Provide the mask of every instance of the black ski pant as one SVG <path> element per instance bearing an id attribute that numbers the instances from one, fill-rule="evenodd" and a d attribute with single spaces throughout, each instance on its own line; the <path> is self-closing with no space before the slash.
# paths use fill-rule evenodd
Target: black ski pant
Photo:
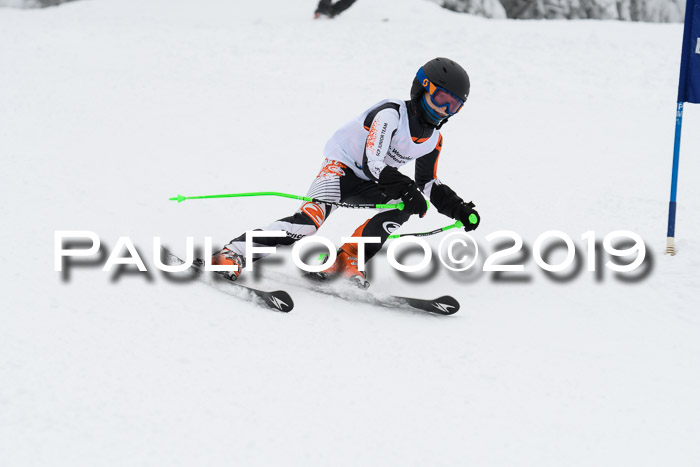
<path id="1" fill-rule="evenodd" d="M 307 195 L 312 198 L 334 202 L 386 204 L 400 201 L 389 199 L 381 193 L 376 182 L 361 179 L 350 168 L 339 162 L 326 159 L 319 174 L 312 183 Z M 293 215 L 277 220 L 260 231 L 285 231 L 286 237 L 255 237 L 252 246 L 287 246 L 307 236 L 315 234 L 328 217 L 337 207 L 326 203 L 305 202 Z M 357 228 L 351 236 L 358 237 L 380 237 L 381 243 L 365 244 L 365 257 L 367 261 L 380 251 L 387 238 L 409 219 L 411 215 L 396 209 L 388 209 L 377 213 Z M 245 256 L 246 244 L 246 234 L 244 233 L 231 241 L 226 247 Z M 253 257 L 254 261 L 268 255 L 255 253 Z"/>

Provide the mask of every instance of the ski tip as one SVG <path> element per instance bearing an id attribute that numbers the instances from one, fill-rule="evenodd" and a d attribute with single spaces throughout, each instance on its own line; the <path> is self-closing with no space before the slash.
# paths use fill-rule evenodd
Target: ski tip
<path id="1" fill-rule="evenodd" d="M 290 312 L 294 307 L 294 303 L 291 297 L 287 292 L 279 290 L 267 293 L 265 298 L 265 302 L 270 308 L 286 313 Z"/>
<path id="2" fill-rule="evenodd" d="M 433 301 L 433 307 L 432 312 L 444 315 L 450 315 L 454 314 L 458 312 L 460 308 L 460 304 L 454 297 L 446 295 L 438 298 Z"/>

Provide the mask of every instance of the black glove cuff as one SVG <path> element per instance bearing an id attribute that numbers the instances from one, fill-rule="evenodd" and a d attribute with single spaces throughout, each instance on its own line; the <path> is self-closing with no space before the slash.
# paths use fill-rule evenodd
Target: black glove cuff
<path id="1" fill-rule="evenodd" d="M 390 199 L 397 199 L 402 197 L 414 183 L 412 179 L 398 171 L 396 168 L 387 166 L 381 172 L 378 179 L 378 184 L 381 192 Z"/>
<path id="2" fill-rule="evenodd" d="M 438 212 L 454 219 L 458 218 L 460 213 L 462 204 L 464 203 L 463 199 L 456 194 L 449 186 L 442 184 L 433 186 L 430 196 L 430 202 L 434 205 Z"/>

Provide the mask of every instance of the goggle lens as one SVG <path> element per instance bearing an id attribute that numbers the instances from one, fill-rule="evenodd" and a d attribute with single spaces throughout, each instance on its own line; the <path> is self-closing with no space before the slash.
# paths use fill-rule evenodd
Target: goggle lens
<path id="1" fill-rule="evenodd" d="M 437 88 L 431 96 L 433 103 L 438 107 L 447 106 L 447 112 L 450 114 L 456 114 L 460 110 L 463 105 L 463 101 L 442 88 Z"/>

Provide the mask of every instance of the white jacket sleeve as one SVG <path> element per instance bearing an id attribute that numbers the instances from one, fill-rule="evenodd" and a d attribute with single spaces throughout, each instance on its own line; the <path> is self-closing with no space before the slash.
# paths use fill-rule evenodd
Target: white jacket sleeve
<path id="1" fill-rule="evenodd" d="M 380 172 L 386 167 L 385 158 L 390 146 L 391 139 L 398 128 L 399 122 L 399 115 L 397 111 L 391 108 L 387 108 L 379 111 L 371 123 L 365 145 L 362 168 L 364 173 L 372 180 L 378 180 Z"/>

